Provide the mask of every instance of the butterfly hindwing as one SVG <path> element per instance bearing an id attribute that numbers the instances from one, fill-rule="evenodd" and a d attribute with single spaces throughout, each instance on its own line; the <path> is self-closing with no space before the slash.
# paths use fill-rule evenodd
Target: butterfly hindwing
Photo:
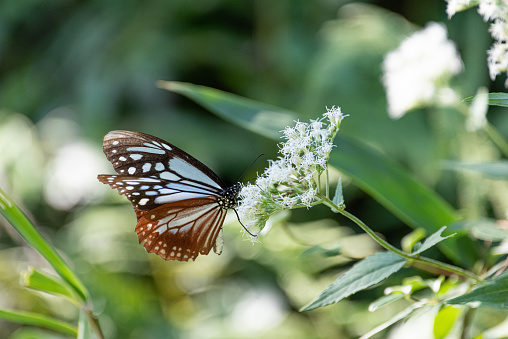
<path id="1" fill-rule="evenodd" d="M 140 243 L 144 242 L 145 249 L 150 253 L 156 253 L 164 259 L 186 261 L 190 259 L 194 260 L 198 254 L 207 255 L 217 242 L 223 242 L 218 238 L 227 211 L 218 206 L 214 197 L 210 198 L 199 198 L 184 200 L 161 206 L 149 211 L 136 210 L 138 220 L 136 231 Z"/>

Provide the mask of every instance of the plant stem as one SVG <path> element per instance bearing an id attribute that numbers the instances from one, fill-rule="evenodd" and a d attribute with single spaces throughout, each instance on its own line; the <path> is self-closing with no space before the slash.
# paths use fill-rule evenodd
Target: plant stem
<path id="1" fill-rule="evenodd" d="M 85 311 L 91 325 L 96 334 L 98 339 L 103 339 L 105 338 L 103 333 L 102 332 L 98 319 L 93 313 L 92 309 L 89 307 L 85 307 Z"/>
<path id="2" fill-rule="evenodd" d="M 332 201 L 326 197 L 321 197 L 323 203 L 335 211 L 336 211 L 352 221 L 356 224 L 372 237 L 376 242 L 386 249 L 401 256 L 406 259 L 408 263 L 430 272 L 435 273 L 435 270 L 426 269 L 426 267 L 435 268 L 449 274 L 455 274 L 464 278 L 468 278 L 477 281 L 481 280 L 478 276 L 473 273 L 458 267 L 444 263 L 425 257 L 413 255 L 402 251 L 390 244 L 379 236 L 369 227 L 365 223 L 355 216 L 336 205 Z"/>

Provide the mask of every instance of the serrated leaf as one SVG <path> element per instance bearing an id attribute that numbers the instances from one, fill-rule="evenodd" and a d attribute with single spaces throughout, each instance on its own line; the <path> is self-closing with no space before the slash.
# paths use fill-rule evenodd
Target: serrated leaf
<path id="1" fill-rule="evenodd" d="M 448 238 L 453 236 L 453 234 L 448 236 L 444 237 L 441 236 L 442 232 L 446 229 L 446 226 L 444 226 L 436 232 L 429 236 L 422 244 L 419 248 L 419 249 L 412 253 L 413 254 L 419 254 L 433 246 L 442 241 Z"/>
<path id="2" fill-rule="evenodd" d="M 391 293 L 393 294 L 386 295 L 379 298 L 373 302 L 369 305 L 369 311 L 373 312 L 379 308 L 390 304 L 401 299 L 405 298 L 406 294 L 402 293 Z"/>
<path id="3" fill-rule="evenodd" d="M 494 162 L 474 163 L 469 163 L 454 161 L 445 161 L 443 165 L 444 168 L 457 171 L 474 171 L 492 179 L 504 180 L 508 179 L 508 161 L 504 160 Z"/>
<path id="4" fill-rule="evenodd" d="M 404 258 L 391 252 L 382 252 L 366 258 L 354 265 L 334 282 L 330 285 L 313 301 L 306 306 L 302 307 L 300 311 L 306 311 L 325 306 L 339 301 L 359 291 L 374 285 L 385 279 L 402 268 L 406 262 Z"/>
<path id="5" fill-rule="evenodd" d="M 487 94 L 488 98 L 488 104 L 492 106 L 495 106 L 508 107 L 508 94 L 506 93 L 489 93 Z M 470 103 L 474 101 L 475 97 L 469 97 L 464 99 L 464 101 Z"/>
<path id="6" fill-rule="evenodd" d="M 478 302 L 483 305 L 504 309 L 508 309 L 508 274 L 505 274 L 492 280 L 486 284 L 479 286 L 471 292 L 465 294 L 448 300 L 445 302 L 448 304 L 465 304 L 473 302 Z"/>
<path id="7" fill-rule="evenodd" d="M 344 201 L 342 189 L 342 185 L 341 178 L 339 178 L 336 189 L 335 194 L 332 201 L 333 201 L 334 204 L 339 207 L 342 205 L 344 205 Z"/>

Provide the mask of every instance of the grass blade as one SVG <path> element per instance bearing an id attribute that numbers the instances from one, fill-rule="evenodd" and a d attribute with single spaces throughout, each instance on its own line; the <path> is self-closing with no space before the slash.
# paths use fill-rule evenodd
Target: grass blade
<path id="1" fill-rule="evenodd" d="M 19 311 L 9 310 L 0 310 L 0 319 L 25 325 L 38 326 L 53 330 L 62 333 L 73 336 L 77 336 L 77 329 L 73 325 L 59 320 L 35 313 Z"/>
<path id="2" fill-rule="evenodd" d="M 40 234 L 35 227 L 11 199 L 7 195 L 4 191 L 0 189 L 0 212 L 22 237 L 49 262 L 62 279 L 70 285 L 79 297 L 81 302 L 87 302 L 89 299 L 89 294 L 86 288 L 81 282 L 62 258 L 56 251 Z"/>

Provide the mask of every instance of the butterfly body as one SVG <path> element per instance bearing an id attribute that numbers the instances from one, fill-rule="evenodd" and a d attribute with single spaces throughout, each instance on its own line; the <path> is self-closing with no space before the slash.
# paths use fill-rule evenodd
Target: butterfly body
<path id="1" fill-rule="evenodd" d="M 144 242 L 144 247 L 148 252 L 158 254 L 162 259 L 184 261 L 193 260 L 200 254 L 207 255 L 212 248 L 220 255 L 222 247 L 222 238 L 221 231 L 227 210 L 235 207 L 241 183 L 228 188 L 214 172 L 196 159 L 170 143 L 150 135 L 138 132 L 122 131 L 112 131 L 105 135 L 103 142 L 104 153 L 113 166 L 118 175 L 99 175 L 98 180 L 118 190 L 119 194 L 125 195 L 132 203 L 138 219 L 136 231 L 140 243 Z"/>

